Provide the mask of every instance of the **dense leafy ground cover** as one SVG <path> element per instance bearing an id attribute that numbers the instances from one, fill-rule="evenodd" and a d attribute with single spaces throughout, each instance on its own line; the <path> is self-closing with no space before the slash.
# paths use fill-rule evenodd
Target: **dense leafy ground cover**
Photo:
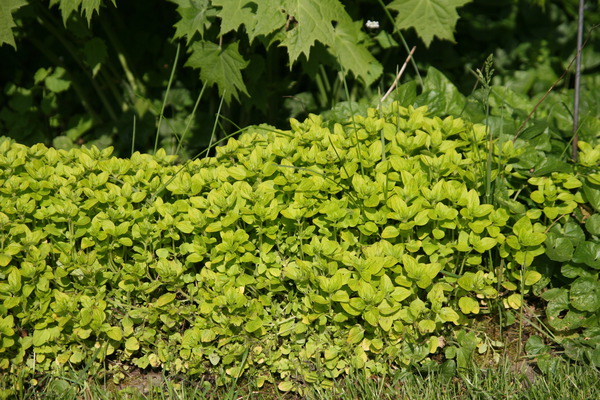
<path id="1" fill-rule="evenodd" d="M 276 384 L 279 390 L 304 393 L 307 384 L 330 389 L 338 378 L 360 371 L 375 376 L 409 368 L 449 372 L 467 368 L 476 353 L 494 352 L 504 344 L 470 328 L 478 315 L 495 315 L 523 319 L 529 297 L 538 296 L 549 302 L 543 322 L 572 359 L 598 366 L 599 293 L 597 250 L 596 182 L 600 148 L 581 140 L 579 162 L 571 165 L 554 160 L 544 173 L 518 171 L 520 163 L 538 153 L 536 141 L 490 141 L 486 127 L 454 118 L 430 117 L 426 108 L 405 108 L 394 102 L 338 123 L 313 116 L 303 122 L 293 120 L 291 132 L 256 126 L 217 148 L 217 155 L 173 166 L 174 157 L 159 152 L 154 157 L 137 153 L 129 159 L 110 158 L 110 149 L 57 150 L 38 145 L 29 148 L 6 140 L 1 144 L 3 253 L 0 260 L 5 278 L 0 287 L 4 328 L 1 366 L 15 377 L 93 368 L 119 382 L 133 369 L 159 368 L 170 373 L 191 375 L 216 374 L 216 385 L 226 385 L 250 374 L 255 385 Z M 547 374 L 557 367 L 548 345 L 535 335 L 527 341 L 528 350 Z M 551 261 L 564 262 L 560 272 L 552 268 Z M 493 189 L 494 204 L 484 202 Z"/>
<path id="2" fill-rule="evenodd" d="M 6 84 L 1 95 L 0 132 L 31 146 L 0 138 L 0 363 L 2 396 L 109 397 L 119 387 L 128 392 L 163 384 L 149 396 L 234 398 L 244 396 L 332 398 L 436 397 L 435 386 L 452 398 L 504 397 L 509 398 L 593 398 L 600 359 L 600 171 L 600 106 L 596 95 L 598 59 L 590 30 L 582 72 L 578 140 L 572 147 L 574 95 L 569 70 L 574 48 L 573 9 L 569 1 L 543 2 L 545 9 L 515 1 L 465 6 L 455 39 L 492 34 L 503 38 L 503 49 L 472 40 L 464 53 L 458 47 L 440 46 L 440 39 L 451 39 L 462 1 L 379 2 L 380 10 L 366 26 L 360 20 L 373 1 L 343 6 L 339 3 L 285 2 L 279 10 L 263 0 L 246 9 L 219 1 L 177 2 L 176 10 L 158 1 L 166 20 L 176 20 L 174 35 L 158 22 L 147 24 L 153 14 L 130 5 L 58 1 L 51 3 L 14 1 L 0 10 L 0 40 L 25 49 L 7 55 Z M 407 63 L 414 79 L 406 79 L 388 96 L 380 96 L 394 78 L 392 56 L 418 38 L 428 47 Z M 151 52 L 158 69 L 141 52 L 149 37 L 125 33 L 137 24 L 133 14 L 145 22 L 144 34 L 185 39 L 185 45 L 170 43 Z M 19 66 L 20 55 L 42 50 L 48 61 Z M 432 18 L 423 4 L 437 3 L 444 14 L 434 25 L 418 23 Z M 228 133 L 234 125 L 252 121 L 290 125 L 288 130 L 263 124 Z M 205 86 L 195 87 L 197 75 L 177 71 L 184 57 Z M 301 79 L 274 69 L 284 58 Z M 272 12 L 268 27 L 250 17 Z M 425 16 L 422 20 L 403 20 L 408 11 Z M 289 95 L 284 108 L 272 99 Z M 274 76 L 272 89 L 260 76 Z M 525 20 L 527 29 L 507 29 Z M 109 25 L 125 16 L 130 23 Z M 499 6 L 504 13 L 481 12 Z M 309 115 L 303 122 L 288 117 Z"/>

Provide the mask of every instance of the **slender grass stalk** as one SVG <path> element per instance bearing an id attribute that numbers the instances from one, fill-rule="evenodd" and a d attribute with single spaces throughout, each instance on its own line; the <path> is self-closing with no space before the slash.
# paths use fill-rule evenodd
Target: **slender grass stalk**
<path id="1" fill-rule="evenodd" d="M 239 367 L 239 372 L 235 377 L 231 387 L 230 388 L 227 394 L 226 398 L 232 400 L 236 399 L 237 393 L 236 395 L 236 390 L 239 378 L 240 378 L 243 372 L 246 365 L 249 353 L 250 348 L 246 348 L 242 357 L 242 361 Z"/>
<path id="2" fill-rule="evenodd" d="M 188 117 L 188 120 L 186 126 L 182 135 L 179 141 L 178 140 L 178 145 L 176 149 L 175 154 L 179 154 L 182 144 L 188 132 L 194 117 L 203 94 L 206 87 L 206 82 L 204 82 L 201 90 L 194 105 L 192 112 Z"/>
<path id="3" fill-rule="evenodd" d="M 381 99 L 380 102 L 380 106 L 386 99 L 396 87 L 399 81 L 399 80 L 403 74 L 408 63 L 411 60 L 414 53 L 416 49 L 416 46 L 413 46 L 408 55 L 406 59 L 396 77 L 393 83 L 385 94 Z"/>
<path id="4" fill-rule="evenodd" d="M 537 103 L 520 126 L 515 134 L 513 138 L 514 143 L 518 137 L 537 109 L 558 83 L 563 80 L 566 75 L 570 71 L 571 67 L 577 58 L 577 54 L 571 61 L 560 77 L 553 83 L 547 91 Z M 592 27 L 588 32 L 587 36 L 581 47 L 581 52 L 585 48 L 593 30 L 600 27 L 600 23 Z"/>
<path id="5" fill-rule="evenodd" d="M 416 50 L 416 46 L 413 46 L 408 56 L 400 70 L 397 74 L 395 79 L 393 83 L 379 102 L 378 109 L 381 118 L 382 108 L 382 104 L 385 100 L 393 91 L 396 87 L 409 61 Z M 380 133 L 380 139 L 382 146 L 382 161 L 386 162 L 385 140 L 383 128 Z M 384 198 L 386 202 L 388 198 L 388 187 L 389 179 L 388 181 L 389 165 L 386 171 L 386 179 L 384 187 Z"/>
<path id="6" fill-rule="evenodd" d="M 136 116 L 134 112 L 133 117 L 133 123 L 132 138 L 131 151 L 131 155 L 133 155 L 135 146 L 136 136 Z"/>
<path id="7" fill-rule="evenodd" d="M 578 142 L 579 138 L 578 134 L 579 120 L 579 107 L 580 99 L 581 77 L 581 62 L 582 40 L 583 33 L 584 11 L 584 0 L 579 0 L 578 19 L 577 45 L 576 62 L 575 84 L 574 93 L 574 107 L 573 128 L 572 157 L 575 162 L 577 162 L 578 154 Z"/>
<path id="8" fill-rule="evenodd" d="M 189 163 L 204 154 L 208 155 L 212 147 L 240 133 L 242 131 L 237 131 L 230 134 L 217 141 L 213 144 L 212 140 L 213 141 L 220 116 L 220 112 L 223 104 L 224 96 L 221 96 L 221 99 L 213 127 L 210 140 L 209 145 L 206 149 L 200 152 L 194 157 L 188 160 L 182 165 L 180 169 L 176 171 L 174 175 L 157 190 L 148 200 L 149 202 L 153 202 L 160 193 L 175 179 L 177 175 L 187 167 Z"/>
<path id="9" fill-rule="evenodd" d="M 211 133 L 211 137 L 210 137 L 208 149 L 211 149 L 213 145 L 212 143 L 215 137 L 216 130 L 221 113 L 221 111 L 224 99 L 224 91 L 220 101 L 219 106 L 217 110 L 217 114 L 215 118 L 215 123 L 213 124 L 213 128 Z M 206 155 L 208 156 L 208 151 Z"/>
<path id="10" fill-rule="evenodd" d="M 163 100 L 161 108 L 159 115 L 159 120 L 157 126 L 154 149 L 154 154 L 158 149 L 158 145 L 162 120 L 164 116 L 164 111 L 169 94 L 173 81 L 176 69 L 179 56 L 180 48 L 180 43 L 178 43 L 176 53 L 167 87 Z"/>

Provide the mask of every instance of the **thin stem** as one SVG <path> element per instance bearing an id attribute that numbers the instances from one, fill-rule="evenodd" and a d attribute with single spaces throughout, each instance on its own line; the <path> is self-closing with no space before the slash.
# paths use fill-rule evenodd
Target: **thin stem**
<path id="1" fill-rule="evenodd" d="M 175 154 L 178 154 L 185 137 L 187 134 L 189 130 L 192 121 L 195 114 L 200 101 L 202 97 L 204 91 L 206 87 L 206 83 L 203 83 L 202 89 L 201 90 L 198 96 L 195 104 L 192 111 L 180 140 L 176 149 Z"/>
<path id="2" fill-rule="evenodd" d="M 156 153 L 158 147 L 158 143 L 161 125 L 164 114 L 164 111 L 168 97 L 175 73 L 179 56 L 180 44 L 178 43 L 175 57 L 172 70 L 170 76 L 167 87 L 166 92 L 164 96 L 159 116 L 155 140 L 154 152 Z"/>
<path id="3" fill-rule="evenodd" d="M 215 138 L 215 134 L 219 121 L 222 107 L 224 98 L 225 91 L 223 91 L 223 96 L 222 94 L 221 98 L 215 119 L 215 123 L 213 124 L 213 128 L 212 130 L 208 148 L 209 150 L 211 149 L 213 145 L 212 143 Z M 207 151 L 207 157 L 209 153 Z"/>
<path id="4" fill-rule="evenodd" d="M 581 56 L 583 32 L 584 10 L 584 0 L 580 0 L 579 3 L 578 27 L 577 40 L 576 69 L 575 80 L 574 105 L 573 128 L 572 156 L 574 161 L 577 162 L 578 154 L 577 147 L 578 149 L 578 136 L 579 114 L 580 92 L 580 88 L 581 84 L 580 80 L 581 70 Z"/>
<path id="5" fill-rule="evenodd" d="M 134 112 L 133 117 L 133 135 L 131 149 L 131 155 L 133 155 L 134 151 L 136 136 L 136 115 Z"/>
<path id="6" fill-rule="evenodd" d="M 573 63 L 577 58 L 577 54 L 571 61 L 563 73 L 551 86 L 534 107 L 517 131 L 512 140 L 514 143 L 517 138 L 527 123 L 540 105 L 554 88 L 566 75 L 570 70 Z M 599 27 L 600 25 L 599 23 L 591 28 L 588 32 L 586 39 L 583 43 L 580 50 L 579 49 L 578 54 L 581 52 L 586 45 L 591 35 L 592 31 Z"/>
<path id="7" fill-rule="evenodd" d="M 403 65 L 397 75 L 393 83 L 385 94 L 382 98 L 380 102 L 380 104 L 384 102 L 386 99 L 396 87 L 409 61 L 411 60 L 412 56 L 416 49 L 416 46 L 413 46 L 408 55 Z"/>

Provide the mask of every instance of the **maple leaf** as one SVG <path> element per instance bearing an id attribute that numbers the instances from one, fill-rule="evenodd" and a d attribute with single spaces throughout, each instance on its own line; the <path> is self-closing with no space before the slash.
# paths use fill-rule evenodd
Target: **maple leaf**
<path id="1" fill-rule="evenodd" d="M 240 25 L 244 25 L 248 28 L 253 26 L 256 22 L 256 18 L 251 8 L 250 0 L 213 0 L 213 4 L 221 9 L 218 15 L 221 19 L 221 35 L 233 30 L 237 30 Z"/>
<path id="2" fill-rule="evenodd" d="M 265 36 L 270 34 L 275 31 L 284 27 L 286 23 L 286 17 L 281 6 L 281 1 L 277 0 L 256 0 L 257 6 L 255 20 L 256 22 L 252 28 L 253 29 L 248 29 L 248 35 L 251 41 L 257 36 L 263 35 Z"/>
<path id="3" fill-rule="evenodd" d="M 0 45 L 7 43 L 13 46 L 16 50 L 16 42 L 15 44 L 12 28 L 16 26 L 11 13 L 27 3 L 25 0 L 2 0 L 0 3 Z"/>
<path id="4" fill-rule="evenodd" d="M 359 43 L 363 40 L 359 39 L 363 34 L 361 30 L 362 23 L 358 21 L 354 22 L 349 18 L 339 23 L 335 27 L 334 45 L 331 49 L 338 60 L 339 63 L 343 65 L 344 69 L 352 71 L 354 75 L 362 79 L 368 86 L 382 74 L 382 66 L 364 46 Z"/>
<path id="5" fill-rule="evenodd" d="M 200 68 L 200 79 L 208 85 L 217 84 L 220 95 L 229 103 L 233 95 L 238 100 L 240 92 L 248 95 L 247 90 L 242 77 L 241 71 L 248 65 L 248 61 L 244 60 L 239 51 L 237 42 L 226 45 L 219 46 L 211 42 L 203 41 L 196 41 L 191 46 L 191 54 L 185 65 L 194 68 Z"/>
<path id="6" fill-rule="evenodd" d="M 64 25 L 72 13 L 79 10 L 81 7 L 81 12 L 86 18 L 89 26 L 92 16 L 94 12 L 98 13 L 103 0 L 59 0 L 55 1 L 51 1 L 50 5 L 56 4 L 58 2 Z M 110 0 L 112 4 L 116 6 L 115 0 Z"/>
<path id="7" fill-rule="evenodd" d="M 289 25 L 281 44 L 288 48 L 288 54 L 292 64 L 301 54 L 305 54 L 307 58 L 309 57 L 310 49 L 315 42 L 318 41 L 328 46 L 334 45 L 334 33 L 333 22 L 342 20 L 347 15 L 341 3 L 337 0 L 287 0 L 283 2 L 283 8 L 287 14 Z"/>
<path id="8" fill-rule="evenodd" d="M 454 42 L 454 29 L 459 16 L 455 9 L 473 0 L 395 0 L 386 7 L 398 12 L 395 21 L 395 26 L 399 29 L 407 29 L 413 27 L 426 45 L 429 46 L 435 36 L 436 37 Z"/>
<path id="9" fill-rule="evenodd" d="M 189 44 L 196 33 L 199 33 L 202 37 L 205 31 L 212 24 L 212 20 L 217 13 L 216 9 L 212 7 L 210 0 L 168 0 L 178 5 L 177 11 L 181 18 L 174 26 L 176 30 L 174 37 L 176 38 L 187 37 L 187 44 Z"/>

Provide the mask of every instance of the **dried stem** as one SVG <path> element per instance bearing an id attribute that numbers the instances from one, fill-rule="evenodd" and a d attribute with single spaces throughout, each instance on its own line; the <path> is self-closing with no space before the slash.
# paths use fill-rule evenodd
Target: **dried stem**
<path id="1" fill-rule="evenodd" d="M 416 46 L 413 46 L 402 67 L 396 77 L 392 85 L 391 86 L 382 98 L 381 102 L 382 104 L 385 100 L 391 93 L 396 87 L 407 65 L 416 49 Z"/>

